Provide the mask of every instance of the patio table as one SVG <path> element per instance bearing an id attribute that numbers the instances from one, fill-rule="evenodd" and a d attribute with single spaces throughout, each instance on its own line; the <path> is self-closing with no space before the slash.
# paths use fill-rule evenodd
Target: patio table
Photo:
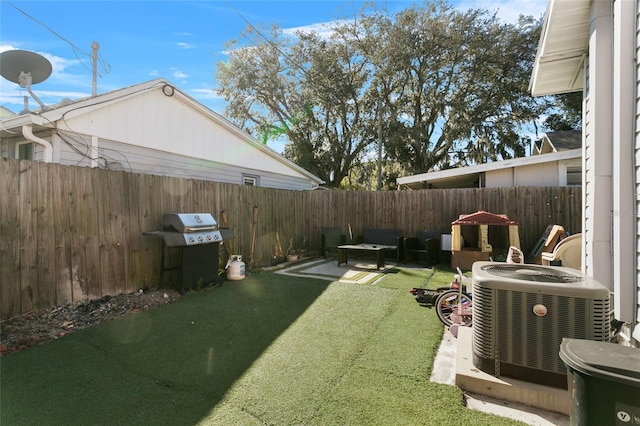
<path id="1" fill-rule="evenodd" d="M 377 268 L 379 269 L 383 268 L 385 264 L 384 259 L 384 249 L 395 249 L 398 247 L 396 246 L 373 244 L 366 244 L 364 243 L 362 244 L 342 245 L 337 247 L 338 259 L 338 265 L 339 267 L 342 263 L 347 264 L 348 252 L 351 251 L 358 251 L 376 253 L 376 258 Z"/>

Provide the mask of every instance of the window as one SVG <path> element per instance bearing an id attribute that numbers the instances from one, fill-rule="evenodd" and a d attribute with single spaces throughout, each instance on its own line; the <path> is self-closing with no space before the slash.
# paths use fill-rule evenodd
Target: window
<path id="1" fill-rule="evenodd" d="M 567 182 L 567 186 L 582 186 L 582 168 L 579 164 L 578 166 L 567 166 L 566 173 Z"/>
<path id="2" fill-rule="evenodd" d="M 16 147 L 16 159 L 25 160 L 33 160 L 33 143 L 19 143 Z"/>
<path id="3" fill-rule="evenodd" d="M 254 186 L 258 186 L 259 182 L 258 176 L 244 175 L 242 177 L 242 183 L 243 185 Z"/>

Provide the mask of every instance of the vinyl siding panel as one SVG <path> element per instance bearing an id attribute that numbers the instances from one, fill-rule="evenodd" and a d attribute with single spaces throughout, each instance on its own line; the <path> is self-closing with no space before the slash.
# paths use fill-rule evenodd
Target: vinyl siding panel
<path id="1" fill-rule="evenodd" d="M 91 138 L 86 135 L 75 134 L 71 135 L 66 132 L 59 132 L 61 136 L 48 137 L 47 140 L 53 141 L 54 146 L 58 145 L 59 164 L 89 167 L 92 163 L 90 158 L 95 158 L 98 167 L 114 170 L 121 170 L 138 173 L 187 178 L 237 184 L 241 184 L 243 175 L 248 175 L 258 177 L 258 186 L 279 189 L 308 190 L 313 189 L 309 180 L 261 170 L 252 169 L 169 153 L 114 141 L 98 140 L 98 147 L 94 156 L 91 146 Z M 35 144 L 34 155 L 37 159 L 43 157 L 43 150 L 41 146 Z"/>
<path id="2" fill-rule="evenodd" d="M 536 165 L 520 167 L 515 170 L 515 186 L 527 186 L 531 185 L 538 186 L 559 186 L 558 177 L 559 171 L 557 162 L 552 163 L 545 163 Z"/>
<path id="3" fill-rule="evenodd" d="M 584 137 L 583 150 L 583 224 L 583 247 L 585 272 L 589 275 L 593 267 L 593 255 L 591 246 L 584 242 L 593 240 L 590 232 L 593 228 L 593 210 L 594 202 L 592 185 L 593 187 L 593 149 L 592 145 L 593 141 L 591 135 L 592 122 L 590 90 L 589 68 L 587 63 L 585 73 L 585 80 L 583 108 L 583 133 Z"/>
<path id="4" fill-rule="evenodd" d="M 636 93 L 635 124 L 634 132 L 635 164 L 635 183 L 636 187 L 635 191 L 636 207 L 636 278 L 635 282 L 636 286 L 636 307 L 635 324 L 632 324 L 631 329 L 634 338 L 640 342 L 640 220 L 638 212 L 640 212 L 640 65 L 637 59 L 640 54 L 640 2 L 636 2 L 636 12 L 635 59 L 635 84 Z"/>
<path id="5" fill-rule="evenodd" d="M 486 172 L 486 188 L 498 187 L 521 186 L 559 186 L 559 162 L 552 162 L 550 163 L 543 163 L 532 165 L 515 167 Z"/>
<path id="6" fill-rule="evenodd" d="M 193 158 L 197 158 L 240 167 L 246 169 L 257 169 L 274 174 L 287 175 L 300 178 L 306 177 L 284 164 L 280 159 L 262 151 L 262 146 L 247 134 L 234 127 L 223 118 L 211 112 L 207 114 L 181 99 L 177 94 L 169 98 L 158 88 L 147 92 L 112 102 L 65 120 L 69 131 L 77 133 L 98 135 L 102 139 L 126 142 L 142 147 Z"/>
<path id="7" fill-rule="evenodd" d="M 502 187 L 513 186 L 513 168 L 509 168 L 507 169 L 503 169 L 485 172 L 485 187 L 489 188 L 498 187 Z"/>

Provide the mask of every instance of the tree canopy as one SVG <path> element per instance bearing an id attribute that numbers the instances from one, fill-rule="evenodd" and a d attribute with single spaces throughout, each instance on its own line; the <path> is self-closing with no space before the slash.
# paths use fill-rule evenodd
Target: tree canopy
<path id="1" fill-rule="evenodd" d="M 502 23 L 495 15 L 481 9 L 460 11 L 443 2 L 425 2 L 392 15 L 382 10 L 364 8 L 356 19 L 337 21 L 324 33 L 297 32 L 295 37 L 285 34 L 276 25 L 264 30 L 249 26 L 238 40 L 228 43 L 229 60 L 217 66 L 218 93 L 227 101 L 226 115 L 239 126 L 265 141 L 272 138 L 285 138 L 285 156 L 325 180 L 329 186 L 336 187 L 356 168 L 368 170 L 365 164 L 376 158 L 376 150 L 380 137 L 384 142 L 385 162 L 395 165 L 387 178 L 399 173 L 416 173 L 524 155 L 531 141 L 524 135 L 523 126 L 534 123 L 550 106 L 548 98 L 532 98 L 527 90 L 540 32 L 540 20 L 522 16 L 517 24 Z"/>

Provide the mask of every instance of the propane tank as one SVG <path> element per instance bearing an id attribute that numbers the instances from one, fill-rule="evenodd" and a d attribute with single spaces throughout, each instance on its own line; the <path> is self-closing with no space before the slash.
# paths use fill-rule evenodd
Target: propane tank
<path id="1" fill-rule="evenodd" d="M 245 264 L 242 260 L 242 255 L 231 255 L 229 259 L 225 268 L 227 271 L 227 280 L 235 281 L 236 280 L 241 280 L 245 278 Z"/>

